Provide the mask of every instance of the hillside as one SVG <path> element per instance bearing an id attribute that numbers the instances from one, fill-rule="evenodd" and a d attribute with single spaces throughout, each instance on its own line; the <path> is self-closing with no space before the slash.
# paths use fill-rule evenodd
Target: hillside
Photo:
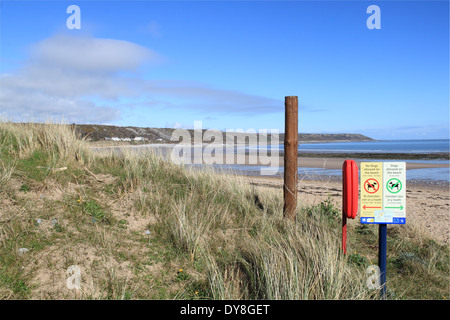
<path id="1" fill-rule="evenodd" d="M 172 142 L 172 132 L 177 129 L 169 128 L 157 128 L 135 127 L 129 126 L 125 127 L 105 125 L 83 124 L 78 125 L 73 125 L 81 135 L 91 141 L 108 140 L 115 138 L 122 140 L 126 139 L 153 142 L 161 142 L 168 143 Z M 338 134 L 315 134 L 299 133 L 299 143 L 330 142 L 368 141 L 373 141 L 373 139 L 360 134 L 350 134 L 346 133 Z M 284 134 L 280 134 L 280 141 L 284 141 Z M 191 133 L 191 137 L 194 137 L 193 129 L 187 130 Z M 226 141 L 225 133 L 223 131 L 223 141 Z"/>

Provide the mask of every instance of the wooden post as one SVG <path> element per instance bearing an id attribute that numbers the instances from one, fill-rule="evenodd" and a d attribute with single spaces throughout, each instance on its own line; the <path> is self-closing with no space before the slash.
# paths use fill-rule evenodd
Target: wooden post
<path id="1" fill-rule="evenodd" d="M 283 190 L 284 200 L 284 210 L 283 208 L 284 217 L 295 220 L 297 204 L 297 190 L 298 170 L 297 166 L 298 156 L 298 96 L 285 96 L 285 128 L 284 151 L 284 186 Z"/>

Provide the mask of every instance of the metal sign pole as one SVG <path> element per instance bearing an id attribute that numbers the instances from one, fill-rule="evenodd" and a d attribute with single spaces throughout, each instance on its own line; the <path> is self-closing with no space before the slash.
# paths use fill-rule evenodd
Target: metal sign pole
<path id="1" fill-rule="evenodd" d="M 346 254 L 346 248 L 347 230 L 347 218 L 345 212 L 343 212 L 342 223 L 342 249 L 344 254 Z"/>
<path id="2" fill-rule="evenodd" d="M 381 294 L 381 299 L 385 300 L 386 298 L 386 264 L 387 256 L 386 258 L 387 246 L 387 224 L 379 224 L 379 262 L 378 260 L 380 271 L 380 283 L 381 289 L 380 296 Z"/>

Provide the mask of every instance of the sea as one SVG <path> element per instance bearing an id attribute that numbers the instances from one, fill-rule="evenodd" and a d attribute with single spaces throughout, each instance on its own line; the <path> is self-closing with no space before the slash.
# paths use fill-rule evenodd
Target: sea
<path id="1" fill-rule="evenodd" d="M 450 182 L 450 162 L 448 159 L 448 154 L 450 150 L 450 140 L 446 139 L 438 139 L 434 140 L 384 140 L 361 142 L 318 143 L 311 143 L 299 144 L 299 153 L 319 153 L 323 154 L 330 153 L 349 153 L 349 158 L 362 161 L 399 161 L 423 163 L 435 163 L 446 164 L 448 167 L 440 168 L 435 168 L 413 169 L 407 170 L 407 180 L 414 183 L 423 184 L 437 184 L 448 185 Z M 421 155 L 443 153 L 447 153 L 447 160 L 415 160 L 396 158 L 395 160 L 389 159 L 384 160 L 382 159 L 373 160 L 352 158 L 350 155 L 355 153 L 406 154 L 417 154 Z M 316 168 L 298 167 L 298 173 L 299 179 L 340 179 L 343 170 L 336 170 L 320 168 Z M 229 165 L 230 166 L 222 165 L 222 168 L 251 175 L 264 175 L 265 168 L 261 166 Z M 284 150 L 284 145 L 278 145 L 281 154 Z M 283 168 L 279 168 L 278 174 L 283 174 Z M 247 147 L 247 149 L 257 148 L 259 147 Z"/>
<path id="2" fill-rule="evenodd" d="M 321 143 L 299 144 L 299 152 L 336 153 L 406 153 L 417 154 L 440 153 L 449 153 L 450 140 L 444 139 L 440 139 L 438 140 L 386 140 L 362 142 L 351 142 L 329 143 Z M 280 145 L 279 147 L 281 151 L 284 147 Z"/>

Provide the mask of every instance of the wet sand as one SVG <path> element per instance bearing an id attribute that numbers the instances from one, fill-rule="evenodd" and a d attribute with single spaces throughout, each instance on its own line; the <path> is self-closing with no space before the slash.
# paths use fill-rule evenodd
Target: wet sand
<path id="1" fill-rule="evenodd" d="M 213 153 L 212 148 L 206 151 L 207 143 L 201 147 L 196 147 L 192 145 L 170 144 L 144 144 L 142 145 L 114 146 L 104 147 L 91 147 L 96 151 L 105 151 L 107 150 L 118 151 L 127 149 L 131 151 L 144 152 L 150 150 L 165 157 L 170 157 L 173 147 L 178 147 L 180 152 L 189 152 L 192 163 L 214 162 L 218 164 L 239 165 L 267 165 L 267 161 L 273 165 L 280 166 L 284 166 L 284 157 L 282 153 L 272 156 L 268 155 L 266 163 L 262 163 L 255 150 L 250 154 L 243 149 L 238 149 L 220 144 L 216 145 L 208 145 L 217 148 Z M 315 153 L 302 152 L 298 158 L 298 163 L 299 167 L 310 167 L 328 169 L 341 169 L 345 159 L 355 159 L 358 165 L 362 161 L 378 159 L 387 160 L 391 159 L 396 161 L 407 160 L 413 160 L 419 162 L 407 162 L 407 169 L 436 168 L 449 167 L 449 163 L 430 163 L 428 160 L 444 159 L 449 160 L 448 153 L 426 154 L 394 153 L 389 154 L 363 153 L 352 154 L 332 153 L 323 153 L 319 154 Z M 230 157 L 230 152 L 234 152 L 234 157 Z M 220 152 L 217 156 L 214 152 Z M 424 159 L 424 163 L 419 161 Z M 237 147 L 243 147 L 238 145 Z"/>
<path id="2" fill-rule="evenodd" d="M 329 169 L 342 169 L 343 163 L 346 160 L 343 158 L 307 158 L 299 157 L 298 164 L 299 167 L 309 167 Z M 430 163 L 425 161 L 423 162 L 406 162 L 406 170 L 414 169 L 437 168 L 442 168 L 449 167 L 449 163 Z M 365 160 L 354 160 L 360 168 L 360 163 Z M 352 159 L 351 154 L 348 159 Z M 280 160 L 281 165 L 284 160 Z"/>

